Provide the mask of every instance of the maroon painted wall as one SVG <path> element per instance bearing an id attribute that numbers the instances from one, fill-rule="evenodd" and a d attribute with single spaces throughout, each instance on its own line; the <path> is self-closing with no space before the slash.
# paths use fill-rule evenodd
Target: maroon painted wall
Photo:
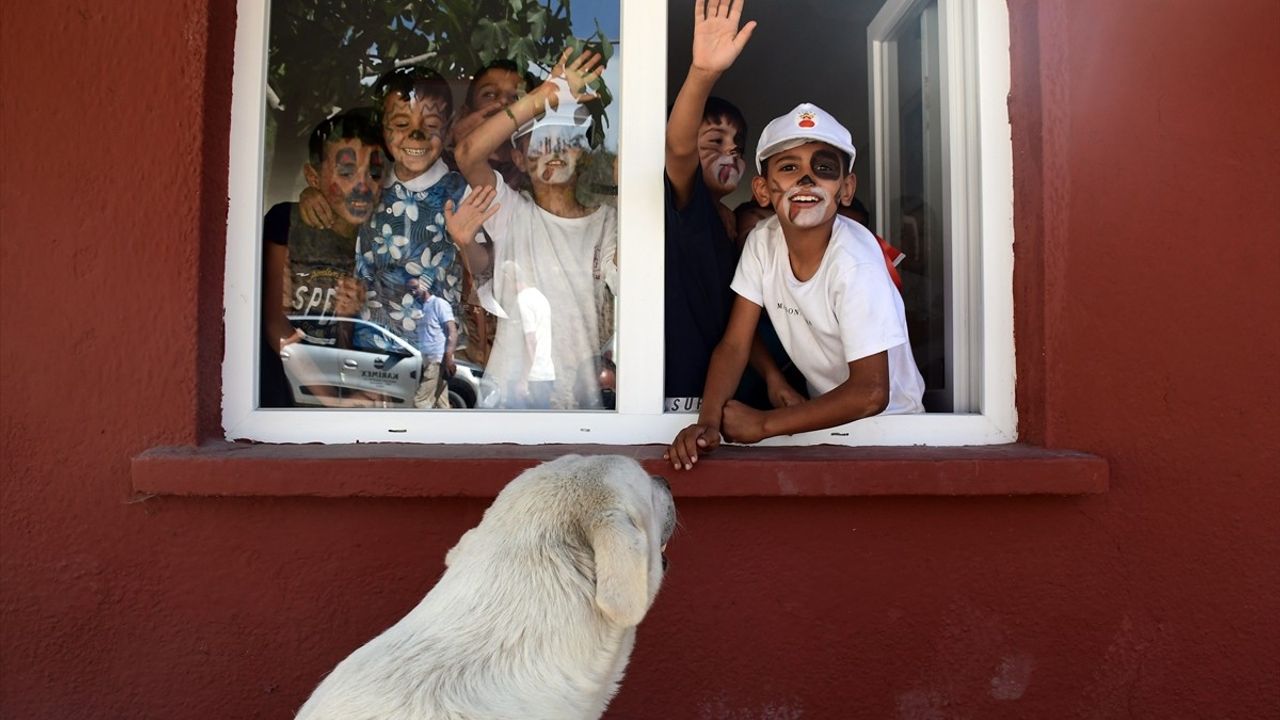
<path id="1" fill-rule="evenodd" d="M 686 500 L 668 581 L 641 633 L 630 674 L 610 718 L 1259 718 L 1280 708 L 1277 438 L 1280 235 L 1279 4 L 1271 0 L 1013 0 L 1019 394 L 1024 439 L 1097 453 L 1111 462 L 1111 490 L 1104 496 L 1006 499 Z M 3 201 L 2 512 L 0 516 L 0 714 L 7 718 L 287 718 L 331 664 L 407 610 L 435 579 L 444 551 L 482 513 L 483 501 L 145 498 L 130 494 L 129 458 L 152 446 L 190 443 L 216 433 L 225 174 L 234 6 L 230 0 L 52 0 L 2 4 Z"/>

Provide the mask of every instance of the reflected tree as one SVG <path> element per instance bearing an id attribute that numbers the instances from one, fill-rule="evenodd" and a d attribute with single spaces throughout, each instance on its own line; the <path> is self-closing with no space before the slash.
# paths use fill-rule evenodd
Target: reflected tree
<path id="1" fill-rule="evenodd" d="M 369 88 L 378 75 L 399 65 L 424 64 L 451 79 L 466 82 L 475 71 L 498 58 L 510 58 L 519 66 L 550 67 L 567 43 L 582 49 L 584 41 L 572 38 L 570 0 L 441 0 L 426 2 L 362 0 L 275 0 L 271 12 L 267 98 L 268 104 L 267 196 L 272 202 L 291 198 L 297 171 L 306 160 L 306 137 L 317 122 L 337 111 L 370 103 Z M 597 139 L 603 135 L 603 107 L 611 100 L 607 90 L 601 86 L 594 130 Z M 589 44 L 609 57 L 613 47 L 599 31 Z"/>

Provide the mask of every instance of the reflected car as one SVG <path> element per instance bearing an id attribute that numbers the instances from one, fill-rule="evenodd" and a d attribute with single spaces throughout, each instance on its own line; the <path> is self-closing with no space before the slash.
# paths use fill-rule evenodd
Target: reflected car
<path id="1" fill-rule="evenodd" d="M 294 326 L 303 331 L 304 338 L 283 348 L 280 355 L 295 403 L 299 406 L 413 408 L 422 365 L 422 353 L 401 338 L 378 325 L 358 318 L 296 315 L 288 317 Z M 456 373 L 448 382 L 451 407 L 474 408 L 482 394 L 481 386 L 482 368 L 459 359 Z"/>

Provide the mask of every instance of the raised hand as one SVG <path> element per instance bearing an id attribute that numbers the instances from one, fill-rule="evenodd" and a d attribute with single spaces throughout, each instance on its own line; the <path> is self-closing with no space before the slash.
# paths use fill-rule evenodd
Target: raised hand
<path id="1" fill-rule="evenodd" d="M 596 95 L 589 91 L 589 86 L 598 79 L 605 66 L 598 64 L 602 56 L 598 53 L 588 51 L 581 54 L 571 62 L 568 61 L 572 53 L 572 48 L 566 48 L 551 73 L 551 79 L 562 78 L 567 82 L 569 92 L 577 102 L 582 103 L 595 99 Z"/>
<path id="2" fill-rule="evenodd" d="M 756 21 L 750 21 L 739 30 L 739 26 L 744 0 L 698 0 L 695 6 L 695 12 L 692 54 L 692 68 L 703 71 L 721 73 L 730 67 L 745 46 L 756 26 Z"/>
<path id="3" fill-rule="evenodd" d="M 456 206 L 452 200 L 445 201 L 444 212 L 446 228 L 454 243 L 459 246 L 470 244 L 481 229 L 484 223 L 498 211 L 500 204 L 492 202 L 496 194 L 496 188 L 492 186 L 482 186 L 475 189 Z"/>

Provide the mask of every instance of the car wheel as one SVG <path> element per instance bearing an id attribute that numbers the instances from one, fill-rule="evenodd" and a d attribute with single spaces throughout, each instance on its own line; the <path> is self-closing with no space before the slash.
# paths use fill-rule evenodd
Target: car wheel
<path id="1" fill-rule="evenodd" d="M 475 395 L 474 391 L 466 382 L 459 380 L 450 380 L 448 387 L 448 392 L 451 408 L 471 408 L 475 407 Z"/>

